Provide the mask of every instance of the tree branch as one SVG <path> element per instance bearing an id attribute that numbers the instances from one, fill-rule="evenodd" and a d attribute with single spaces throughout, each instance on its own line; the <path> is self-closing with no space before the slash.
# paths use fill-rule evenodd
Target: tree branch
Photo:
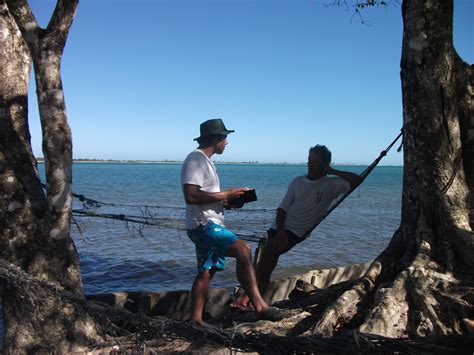
<path id="1" fill-rule="evenodd" d="M 26 0 L 6 0 L 10 12 L 14 17 L 17 23 L 21 30 L 25 29 L 29 23 L 33 23 L 37 27 L 39 27 L 37 20 L 32 12 L 30 7 Z"/>
<path id="2" fill-rule="evenodd" d="M 56 44 L 57 48 L 62 51 L 65 45 L 69 31 L 74 19 L 77 7 L 79 0 L 58 0 L 52 16 L 46 30 L 47 41 L 52 40 Z"/>

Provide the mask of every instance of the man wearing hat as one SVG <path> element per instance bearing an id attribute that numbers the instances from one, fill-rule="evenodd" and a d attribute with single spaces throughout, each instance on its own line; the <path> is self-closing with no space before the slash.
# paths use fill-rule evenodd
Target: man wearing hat
<path id="1" fill-rule="evenodd" d="M 220 191 L 220 185 L 215 166 L 211 158 L 214 154 L 222 154 L 227 144 L 227 135 L 235 131 L 228 130 L 221 119 L 212 119 L 200 124 L 200 136 L 194 139 L 200 146 L 189 154 L 183 163 L 181 173 L 181 182 L 186 204 L 186 217 L 185 226 L 188 236 L 195 243 L 198 266 L 198 272 L 192 287 L 192 320 L 199 324 L 203 324 L 202 316 L 206 295 L 212 278 L 216 271 L 223 270 L 226 256 L 236 258 L 237 268 L 237 278 L 248 295 L 256 313 L 260 319 L 278 320 L 285 318 L 287 312 L 274 307 L 269 307 L 262 298 L 257 285 L 255 273 L 252 263 L 251 250 L 248 244 L 225 227 L 224 220 L 224 203 L 243 194 L 248 188 L 236 188 Z"/>

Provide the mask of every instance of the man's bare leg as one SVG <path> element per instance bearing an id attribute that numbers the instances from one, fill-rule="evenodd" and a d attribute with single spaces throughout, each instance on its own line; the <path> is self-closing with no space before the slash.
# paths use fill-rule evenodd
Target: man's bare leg
<path id="1" fill-rule="evenodd" d="M 191 319 L 197 323 L 202 325 L 203 321 L 202 317 L 205 300 L 209 287 L 212 278 L 216 270 L 205 270 L 203 271 L 199 271 L 194 281 L 191 294 L 192 298 L 192 312 Z"/>
<path id="2" fill-rule="evenodd" d="M 276 267 L 280 256 L 293 248 L 296 243 L 290 243 L 284 250 L 280 251 L 274 239 L 269 239 L 271 240 L 267 243 L 262 251 L 262 254 L 256 268 L 256 274 L 257 282 L 261 295 L 264 294 L 270 282 L 272 272 Z M 238 297 L 230 306 L 237 309 L 246 310 L 248 309 L 250 300 L 247 294 L 245 293 Z"/>
<path id="3" fill-rule="evenodd" d="M 278 260 L 280 254 L 276 252 L 274 243 L 271 239 L 262 251 L 262 254 L 256 268 L 256 274 L 257 282 L 259 289 L 261 295 L 263 295 L 270 281 L 271 275 L 277 264 Z M 238 297 L 230 306 L 233 308 L 244 310 L 248 310 L 249 306 L 250 299 L 246 292 L 244 294 Z"/>
<path id="4" fill-rule="evenodd" d="M 226 253 L 226 256 L 230 256 L 236 258 L 237 265 L 236 269 L 237 277 L 253 306 L 255 311 L 257 314 L 263 312 L 268 306 L 263 299 L 258 288 L 257 281 L 254 268 L 252 264 L 251 250 L 247 243 L 241 240 L 236 240 L 229 248 Z"/>

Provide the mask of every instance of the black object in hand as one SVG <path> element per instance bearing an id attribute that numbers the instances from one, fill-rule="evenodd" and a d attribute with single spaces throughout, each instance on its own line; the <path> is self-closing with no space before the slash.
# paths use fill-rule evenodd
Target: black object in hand
<path id="1" fill-rule="evenodd" d="M 243 204 L 250 202 L 256 201 L 257 199 L 256 193 L 255 189 L 250 189 L 245 191 L 244 192 L 244 193 L 238 197 L 233 199 L 229 199 L 228 202 L 228 207 L 231 208 L 238 208 L 243 206 Z"/>

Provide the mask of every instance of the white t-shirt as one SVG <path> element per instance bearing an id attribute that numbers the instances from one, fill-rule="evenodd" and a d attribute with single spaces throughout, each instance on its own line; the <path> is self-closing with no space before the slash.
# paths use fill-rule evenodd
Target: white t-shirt
<path id="1" fill-rule="evenodd" d="M 187 156 L 182 165 L 181 174 L 181 185 L 188 184 L 200 186 L 202 191 L 211 192 L 220 192 L 220 184 L 214 163 L 208 158 L 206 154 L 199 149 L 196 149 Z M 195 229 L 201 224 L 206 224 L 209 220 L 224 227 L 224 211 L 222 201 L 208 204 L 186 204 L 186 212 L 185 229 Z"/>
<path id="2" fill-rule="evenodd" d="M 350 184 L 345 180 L 339 177 L 332 177 L 324 176 L 317 180 L 310 180 L 305 176 L 298 176 L 289 184 L 287 192 L 282 201 L 279 208 L 286 210 L 285 229 L 290 231 L 299 237 L 304 238 L 308 237 L 307 233 L 327 210 L 333 200 L 350 189 Z M 272 225 L 273 230 L 277 228 L 275 220 Z"/>

